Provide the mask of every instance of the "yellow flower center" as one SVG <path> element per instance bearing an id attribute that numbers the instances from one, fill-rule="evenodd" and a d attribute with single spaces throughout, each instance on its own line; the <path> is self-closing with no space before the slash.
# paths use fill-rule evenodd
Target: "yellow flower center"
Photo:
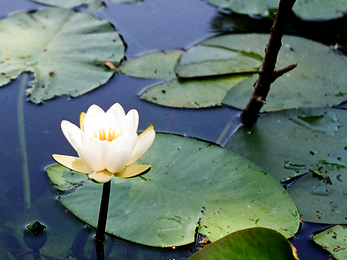
<path id="1" fill-rule="evenodd" d="M 121 135 L 121 133 L 118 133 L 116 136 L 116 129 L 110 127 L 107 129 L 106 130 L 104 126 L 103 128 L 102 128 L 98 130 L 94 130 L 93 136 L 101 140 L 102 141 L 107 141 L 111 142 L 112 141 Z"/>

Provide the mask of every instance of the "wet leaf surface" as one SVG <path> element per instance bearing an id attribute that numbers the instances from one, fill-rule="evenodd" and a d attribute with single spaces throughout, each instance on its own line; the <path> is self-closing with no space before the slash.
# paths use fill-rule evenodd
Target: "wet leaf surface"
<path id="1" fill-rule="evenodd" d="M 306 174 L 289 187 L 288 191 L 298 208 L 302 220 L 312 222 L 341 224 L 346 222 L 347 207 L 341 198 L 346 198 L 346 190 L 347 180 L 345 179 L 347 163 L 347 128 L 344 124 L 347 119 L 346 111 L 341 109 L 330 109 L 317 108 L 309 109 L 291 110 L 273 113 L 268 113 L 260 117 L 253 127 L 242 126 L 229 140 L 226 148 L 238 153 L 254 162 L 280 181 L 285 181 L 299 175 Z"/>
<path id="2" fill-rule="evenodd" d="M 326 107 L 338 104 L 346 100 L 345 78 L 343 68 L 347 66 L 347 57 L 338 54 L 329 47 L 313 41 L 307 40 L 303 38 L 290 36 L 283 36 L 283 45 L 280 51 L 276 66 L 277 69 L 293 63 L 298 63 L 297 67 L 276 80 L 272 85 L 266 100 L 266 105 L 263 106 L 262 111 L 276 111 L 286 109 L 305 107 Z M 212 43 L 219 42 L 224 46 L 232 46 L 239 49 L 250 50 L 263 55 L 264 50 L 270 35 L 252 34 L 246 34 L 244 35 L 234 35 L 222 36 L 219 38 L 211 39 Z M 242 109 L 246 106 L 253 91 L 253 86 L 259 75 L 254 75 L 233 87 L 223 101 L 224 104 Z"/>
<path id="3" fill-rule="evenodd" d="M 84 13 L 77 13 L 71 10 L 58 8 L 49 8 L 31 13 L 17 13 L 0 21 L 0 37 L 5 40 L 0 41 L 0 86 L 5 84 L 14 79 L 23 71 L 29 71 L 34 74 L 35 80 L 27 91 L 32 102 L 37 103 L 60 95 L 67 94 L 73 97 L 77 97 L 98 87 L 107 81 L 114 74 L 114 70 L 108 68 L 104 63 L 111 62 L 118 65 L 124 54 L 124 46 L 120 37 L 114 30 L 111 24 Z"/>
<path id="4" fill-rule="evenodd" d="M 298 216 L 295 206 L 289 196 L 277 182 L 272 177 L 244 158 L 219 147 L 203 142 L 188 138 L 164 134 L 158 134 L 152 147 L 137 163 L 142 164 L 149 164 L 153 166 L 148 173 L 141 176 L 129 179 L 114 178 L 112 183 L 109 213 L 106 231 L 127 240 L 146 245 L 165 247 L 189 244 L 194 242 L 195 231 L 198 226 L 198 232 L 207 235 L 212 242 L 234 231 L 250 227 L 262 226 L 274 228 L 289 238 L 298 230 Z M 97 222 L 102 185 L 87 180 L 85 175 L 85 181 L 77 183 L 69 195 L 62 196 L 60 200 L 70 211 L 82 220 L 95 226 Z M 66 182 L 73 182 L 72 173 L 62 166 L 56 165 L 47 169 L 49 176 L 62 175 Z"/>
<path id="5" fill-rule="evenodd" d="M 338 260 L 342 260 L 347 258 L 347 226 L 345 225 L 336 225 L 324 231 L 313 236 L 313 240 L 318 244 L 322 246 L 322 247 L 330 252 L 334 258 Z"/>
<path id="6" fill-rule="evenodd" d="M 229 90 L 235 85 L 249 76 L 245 75 L 241 76 L 237 76 L 213 78 L 202 80 L 197 79 L 183 80 L 179 80 L 177 79 L 165 81 L 145 89 L 140 95 L 142 99 L 157 104 L 165 106 L 185 108 L 201 108 L 218 106 L 222 106 L 222 101 Z"/>
<path id="7" fill-rule="evenodd" d="M 178 50 L 171 50 L 164 52 L 153 52 L 144 54 L 135 58 L 129 60 L 123 63 L 119 68 L 119 72 L 130 76 L 148 78 L 166 79 L 177 78 L 174 70 L 175 65 L 178 59 L 183 52 L 184 51 Z"/>
<path id="8" fill-rule="evenodd" d="M 262 56 L 255 53 L 242 50 L 238 50 L 232 47 L 230 48 L 224 46 L 209 44 L 203 42 L 192 47 L 182 54 L 177 63 L 175 69 L 175 71 L 180 78 L 185 78 L 200 77 L 220 75 L 228 74 L 247 73 L 251 72 L 256 73 L 261 65 L 262 63 Z"/>
<path id="9" fill-rule="evenodd" d="M 223 104 L 242 109 L 246 106 L 253 91 L 253 86 L 258 77 L 257 71 L 260 65 L 261 58 L 264 54 L 264 50 L 270 35 L 262 34 L 233 34 L 213 37 L 203 41 L 192 47 L 181 55 L 176 65 L 175 70 L 181 80 L 172 80 L 152 86 L 141 93 L 141 97 L 147 101 L 166 106 L 196 108 L 215 106 Z M 279 78 L 272 85 L 264 107 L 263 105 L 262 111 L 275 111 L 294 108 L 319 106 L 326 107 L 338 104 L 346 100 L 345 78 L 343 68 L 347 66 L 347 58 L 337 53 L 332 49 L 319 43 L 298 37 L 290 36 L 285 36 L 276 67 L 277 69 L 292 63 L 297 63 L 298 67 Z M 173 78 L 171 70 L 175 63 L 176 55 L 169 59 L 162 53 L 145 54 L 136 59 L 128 60 L 129 64 L 137 64 L 132 66 L 129 75 L 155 77 L 155 73 L 161 68 L 165 68 L 167 80 Z M 162 73 L 158 73 L 159 77 L 166 76 Z M 230 83 L 227 83 L 226 78 L 230 78 Z M 157 55 L 152 60 L 152 56 Z"/>

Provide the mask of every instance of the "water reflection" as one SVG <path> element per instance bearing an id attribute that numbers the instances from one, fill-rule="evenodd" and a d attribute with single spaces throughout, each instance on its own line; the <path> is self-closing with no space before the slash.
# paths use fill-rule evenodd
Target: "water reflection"
<path id="1" fill-rule="evenodd" d="M 285 29 L 285 34 L 298 36 L 310 39 L 332 47 L 332 48 L 345 54 L 347 54 L 347 36 L 344 29 L 347 27 L 347 17 L 325 21 L 303 21 L 294 16 L 292 16 Z M 238 14 L 224 10 L 219 12 L 213 19 L 211 23 L 211 28 L 212 32 L 220 34 L 237 33 L 269 33 L 272 25 L 272 18 L 252 17 L 245 15 Z"/>

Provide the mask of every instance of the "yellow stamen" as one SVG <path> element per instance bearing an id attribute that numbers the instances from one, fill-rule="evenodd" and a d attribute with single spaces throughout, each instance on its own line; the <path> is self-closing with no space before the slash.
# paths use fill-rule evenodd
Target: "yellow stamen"
<path id="1" fill-rule="evenodd" d="M 99 129 L 97 133 L 97 129 L 95 132 L 94 130 L 94 137 L 98 138 L 102 141 L 108 141 L 110 142 L 117 138 L 117 137 L 121 135 L 121 133 L 120 133 L 116 135 L 116 129 L 108 127 L 107 131 L 104 127 L 100 129 Z"/>

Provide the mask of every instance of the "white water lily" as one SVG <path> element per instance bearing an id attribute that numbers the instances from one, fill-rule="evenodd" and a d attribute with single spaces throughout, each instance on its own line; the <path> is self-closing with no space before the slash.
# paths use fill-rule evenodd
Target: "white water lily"
<path id="1" fill-rule="evenodd" d="M 77 152 L 78 157 L 54 154 L 53 157 L 58 163 L 70 169 L 81 173 L 88 174 L 90 179 L 103 183 L 110 181 L 113 176 L 124 178 L 132 177 L 142 173 L 150 169 L 151 165 L 138 165 L 132 164 L 137 160 L 150 148 L 155 138 L 155 133 L 153 125 L 149 126 L 142 134 L 138 136 L 137 132 L 139 121 L 139 116 L 137 110 L 133 109 L 126 114 L 120 104 L 116 103 L 105 112 L 97 105 L 90 106 L 86 113 L 81 113 L 80 120 L 80 128 L 66 120 L 61 121 L 61 126 L 63 133 L 68 141 Z"/>

